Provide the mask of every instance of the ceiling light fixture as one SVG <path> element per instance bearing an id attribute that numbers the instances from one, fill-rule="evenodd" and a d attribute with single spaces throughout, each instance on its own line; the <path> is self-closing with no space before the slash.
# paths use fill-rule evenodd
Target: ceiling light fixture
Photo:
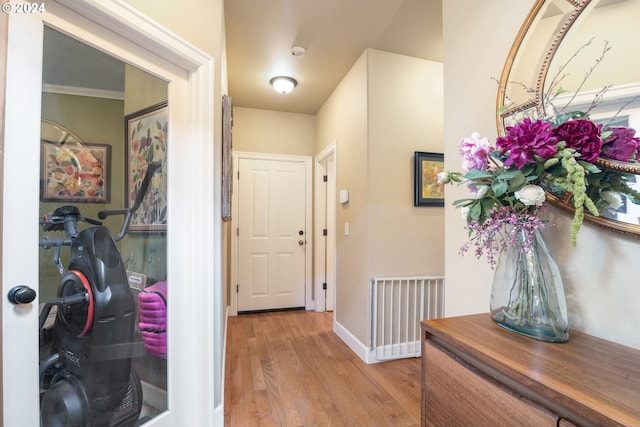
<path id="1" fill-rule="evenodd" d="M 297 84 L 296 80 L 290 77 L 286 76 L 279 76 L 273 77 L 270 81 L 270 83 L 276 91 L 283 94 L 287 94 L 293 90 Z"/>

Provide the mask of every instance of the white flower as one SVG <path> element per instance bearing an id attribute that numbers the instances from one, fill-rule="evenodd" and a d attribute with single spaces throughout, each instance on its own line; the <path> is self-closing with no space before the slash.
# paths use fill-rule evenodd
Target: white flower
<path id="1" fill-rule="evenodd" d="M 539 207 L 545 202 L 546 198 L 543 188 L 537 185 L 525 185 L 519 190 L 515 192 L 515 197 L 527 206 L 534 206 Z"/>
<path id="2" fill-rule="evenodd" d="M 487 193 L 489 191 L 490 187 L 486 185 L 481 185 L 483 186 L 476 187 L 477 192 L 475 193 L 475 197 L 478 199 L 480 199 L 484 197 Z"/>
<path id="3" fill-rule="evenodd" d="M 609 208 L 614 210 L 620 208 L 622 205 L 622 198 L 620 194 L 616 192 L 608 191 L 602 191 L 600 195 L 609 205 Z"/>
<path id="4" fill-rule="evenodd" d="M 462 217 L 465 221 L 468 219 L 468 216 L 470 209 L 468 206 L 464 206 L 460 208 L 460 212 Z"/>

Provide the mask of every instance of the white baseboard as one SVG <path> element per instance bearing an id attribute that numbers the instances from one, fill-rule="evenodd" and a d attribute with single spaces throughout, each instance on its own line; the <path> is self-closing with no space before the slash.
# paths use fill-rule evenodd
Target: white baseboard
<path id="1" fill-rule="evenodd" d="M 369 357 L 375 358 L 381 361 L 395 360 L 405 358 L 417 358 L 421 356 L 421 343 L 419 340 L 410 342 L 381 346 L 371 350 L 371 356 Z M 378 357 L 375 357 L 377 353 Z"/>
<path id="2" fill-rule="evenodd" d="M 211 424 L 215 427 L 223 427 L 224 425 L 224 403 L 221 403 L 221 404 L 214 408 L 213 415 L 213 424 Z"/>
<path id="3" fill-rule="evenodd" d="M 372 350 L 361 342 L 342 325 L 338 322 L 334 320 L 334 331 L 338 336 L 364 363 L 368 364 L 379 363 L 380 361 L 375 358 Z"/>
<path id="4" fill-rule="evenodd" d="M 162 413 L 167 410 L 167 391 L 145 381 L 141 381 L 143 400 L 143 410 L 140 416 L 149 416 L 154 417 L 157 415 Z"/>

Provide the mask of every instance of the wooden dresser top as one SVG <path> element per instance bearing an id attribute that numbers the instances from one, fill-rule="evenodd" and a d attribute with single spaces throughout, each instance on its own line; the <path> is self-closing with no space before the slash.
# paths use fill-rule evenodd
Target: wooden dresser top
<path id="1" fill-rule="evenodd" d="M 550 406 L 567 410 L 583 419 L 602 425 L 617 425 L 640 426 L 640 351 L 578 332 L 571 330 L 569 341 L 565 343 L 548 343 L 528 338 L 504 329 L 492 321 L 489 314 L 474 315 L 422 321 L 423 336 L 444 347 L 473 365 L 475 361 L 486 367 L 485 373 L 493 373 L 498 377 L 513 380 L 525 391 L 524 396 L 545 402 Z"/>

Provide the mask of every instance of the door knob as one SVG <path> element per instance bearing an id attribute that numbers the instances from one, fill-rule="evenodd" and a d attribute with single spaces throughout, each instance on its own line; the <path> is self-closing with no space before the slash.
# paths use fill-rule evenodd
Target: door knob
<path id="1" fill-rule="evenodd" d="M 304 240 L 299 240 L 298 243 L 301 247 L 302 246 L 304 245 Z"/>
<path id="2" fill-rule="evenodd" d="M 14 304 L 28 304 L 32 302 L 36 297 L 36 291 L 27 286 L 21 285 L 14 287 L 10 289 L 7 295 L 9 301 Z"/>

